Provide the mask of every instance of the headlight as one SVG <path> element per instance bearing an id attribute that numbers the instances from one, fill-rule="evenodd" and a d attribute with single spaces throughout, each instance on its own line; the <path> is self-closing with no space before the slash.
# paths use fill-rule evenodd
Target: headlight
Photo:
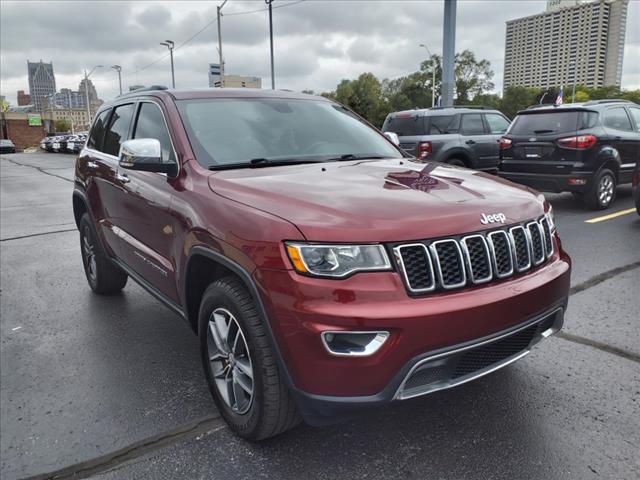
<path id="1" fill-rule="evenodd" d="M 340 278 L 359 271 L 376 270 L 391 270 L 391 265 L 387 253 L 382 245 L 321 245 L 297 243 L 286 243 L 286 250 L 295 269 L 300 273 L 310 274 L 316 276 L 323 276 Z"/>
<path id="2" fill-rule="evenodd" d="M 552 233 L 556 231 L 555 217 L 552 206 L 549 206 L 549 210 L 545 213 L 545 217 L 546 217 L 549 223 L 549 226 Z"/>

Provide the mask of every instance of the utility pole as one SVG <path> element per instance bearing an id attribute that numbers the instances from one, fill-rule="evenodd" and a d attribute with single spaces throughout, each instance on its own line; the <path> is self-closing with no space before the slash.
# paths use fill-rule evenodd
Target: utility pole
<path id="1" fill-rule="evenodd" d="M 436 75 L 436 67 L 437 67 L 435 59 L 433 59 L 433 55 L 432 54 L 427 45 L 423 44 L 418 45 L 422 47 L 424 47 L 427 51 L 429 55 L 433 60 L 434 64 L 432 70 L 432 107 L 435 107 L 435 95 Z"/>
<path id="2" fill-rule="evenodd" d="M 90 107 L 89 93 L 88 90 L 89 86 L 88 81 L 89 77 L 93 72 L 97 68 L 103 67 L 103 65 L 95 65 L 87 75 L 86 69 L 84 69 L 85 89 L 85 93 L 87 112 L 88 116 L 87 125 L 87 131 L 91 124 L 92 119 Z"/>
<path id="3" fill-rule="evenodd" d="M 270 46 L 271 68 L 271 85 L 272 89 L 275 89 L 274 65 L 274 59 L 273 36 L 272 13 L 272 4 L 273 0 L 265 0 L 265 2 L 269 8 L 269 19 L 270 41 Z"/>
<path id="4" fill-rule="evenodd" d="M 442 106 L 447 107 L 453 106 L 453 98 L 455 78 L 455 41 L 456 19 L 456 12 L 457 0 L 445 0 L 443 32 L 443 47 L 442 98 Z"/>
<path id="5" fill-rule="evenodd" d="M 164 46 L 165 46 L 169 49 L 170 55 L 171 68 L 172 84 L 172 88 L 175 89 L 175 85 L 174 64 L 173 54 L 174 46 L 174 42 L 171 40 L 164 40 L 166 41 L 159 43 Z"/>
<path id="6" fill-rule="evenodd" d="M 74 134 L 74 125 L 72 112 L 71 95 L 70 91 L 67 92 L 68 96 L 69 114 L 70 118 L 71 128 L 71 133 Z"/>
<path id="7" fill-rule="evenodd" d="M 217 6 L 217 19 L 218 41 L 219 64 L 220 66 L 220 86 L 224 88 L 224 62 L 222 50 L 221 18 L 222 15 L 221 10 L 227 2 L 227 0 L 225 0 L 221 5 Z"/>
<path id="8" fill-rule="evenodd" d="M 122 95 L 122 91 L 121 72 L 122 68 L 118 65 L 114 65 L 110 67 L 116 70 L 118 74 L 119 86 L 119 94 Z"/>

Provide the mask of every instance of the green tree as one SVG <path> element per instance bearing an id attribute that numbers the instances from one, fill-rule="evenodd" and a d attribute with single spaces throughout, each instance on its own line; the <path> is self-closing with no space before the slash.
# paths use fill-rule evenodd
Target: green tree
<path id="1" fill-rule="evenodd" d="M 471 102 L 472 105 L 478 105 L 485 106 L 500 110 L 502 107 L 502 99 L 499 95 L 495 94 L 486 93 L 484 94 L 480 94 L 475 96 Z"/>
<path id="2" fill-rule="evenodd" d="M 378 79 L 371 73 L 363 73 L 355 80 L 342 80 L 335 90 L 335 100 L 347 106 L 365 118 L 370 122 L 379 127 L 381 126 L 387 113 L 387 111 L 382 94 L 381 85 Z"/>
<path id="3" fill-rule="evenodd" d="M 303 89 L 301 93 L 305 94 L 314 95 L 314 90 L 308 89 Z"/>
<path id="4" fill-rule="evenodd" d="M 55 121 L 54 123 L 54 127 L 56 132 L 69 132 L 71 129 L 71 123 L 68 119 L 64 118 L 66 119 L 60 119 Z"/>
<path id="5" fill-rule="evenodd" d="M 494 74 L 489 61 L 485 59 L 481 60 L 476 60 L 474 53 L 469 50 L 465 50 L 455 55 L 455 79 L 456 103 L 461 104 L 469 103 L 471 99 L 477 95 L 490 91 L 495 87 L 491 80 Z"/>
<path id="6" fill-rule="evenodd" d="M 511 118 L 514 118 L 518 111 L 536 103 L 536 98 L 539 94 L 539 89 L 520 86 L 510 86 L 505 88 L 500 106 L 500 110 L 506 115 Z"/>
<path id="7" fill-rule="evenodd" d="M 622 99 L 628 100 L 640 105 L 640 89 L 635 89 L 637 90 L 632 90 L 622 91 L 622 93 L 620 97 Z"/>

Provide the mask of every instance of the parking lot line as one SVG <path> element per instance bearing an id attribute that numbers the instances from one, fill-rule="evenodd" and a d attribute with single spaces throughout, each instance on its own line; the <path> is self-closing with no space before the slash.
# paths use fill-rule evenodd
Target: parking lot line
<path id="1" fill-rule="evenodd" d="M 635 208 L 630 208 L 628 209 L 627 209 L 616 212 L 606 215 L 598 217 L 593 218 L 585 221 L 585 223 L 589 223 L 591 224 L 600 222 L 615 218 L 621 216 L 637 211 L 636 210 Z"/>

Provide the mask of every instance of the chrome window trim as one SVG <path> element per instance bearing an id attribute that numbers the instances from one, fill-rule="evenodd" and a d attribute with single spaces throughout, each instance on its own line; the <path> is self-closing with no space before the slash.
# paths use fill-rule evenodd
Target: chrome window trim
<path id="1" fill-rule="evenodd" d="M 433 242 L 428 246 L 434 256 L 439 281 L 442 288 L 448 290 L 458 288 L 464 286 L 467 282 L 465 265 L 465 261 L 459 243 L 453 239 L 444 239 Z M 454 284 L 445 285 L 443 278 L 440 259 L 436 248 L 438 244 L 453 243 L 457 250 L 461 268 L 462 281 Z"/>
<path id="2" fill-rule="evenodd" d="M 404 244 L 393 248 L 394 253 L 396 260 L 402 271 L 408 289 L 413 293 L 421 293 L 434 291 L 436 287 L 436 282 L 433 264 L 428 248 L 423 243 L 412 243 L 410 244 Z M 431 287 L 420 289 L 416 289 L 411 286 L 402 257 L 401 248 L 419 247 L 424 249 L 428 265 L 431 278 Z"/>
<path id="3" fill-rule="evenodd" d="M 545 252 L 545 259 L 547 259 L 553 255 L 554 251 L 553 240 L 553 236 L 551 228 L 550 223 L 546 216 L 539 220 L 539 222 L 543 236 L 543 244 Z M 550 247 L 547 250 L 547 233 L 542 222 L 546 222 L 549 233 L 549 243 Z"/>
<path id="4" fill-rule="evenodd" d="M 545 251 L 544 236 L 541 225 L 537 221 L 533 221 L 526 224 L 527 233 L 529 234 L 531 242 L 532 261 L 534 266 L 539 265 L 544 262 L 546 258 Z M 538 231 L 540 235 L 541 244 L 542 250 L 542 256 L 538 261 L 535 257 L 533 237 L 532 239 L 531 234 L 530 226 L 534 226 Z"/>
<path id="5" fill-rule="evenodd" d="M 492 259 L 495 275 L 498 278 L 505 278 L 514 274 L 514 256 L 509 236 L 506 231 L 502 230 L 491 231 L 487 236 L 489 240 L 488 244 L 490 247 Z M 509 248 L 508 256 L 510 263 L 510 270 L 507 272 L 501 274 L 498 269 L 494 242 L 493 237 L 499 235 L 504 235 L 506 242 L 508 250 Z"/>
<path id="6" fill-rule="evenodd" d="M 466 236 L 461 239 L 461 244 L 464 255 L 467 262 L 467 267 L 469 268 L 470 280 L 475 284 L 480 284 L 488 282 L 493 279 L 493 269 L 490 251 L 485 237 L 479 234 L 475 234 L 473 235 Z M 475 275 L 472 268 L 470 256 L 467 244 L 467 240 L 475 238 L 479 238 L 482 242 L 484 246 L 485 257 L 487 261 L 489 269 L 489 276 L 485 278 L 480 279 L 476 279 Z"/>
<path id="7" fill-rule="evenodd" d="M 513 250 L 514 265 L 515 269 L 519 272 L 523 272 L 531 268 L 532 264 L 532 251 L 531 240 L 526 229 L 522 225 L 518 225 L 509 229 L 509 237 L 512 242 Z M 525 267 L 520 268 L 518 265 L 517 251 L 515 237 L 512 233 L 516 230 L 522 230 L 523 235 L 524 234 L 527 253 L 527 259 L 528 261 Z"/>

